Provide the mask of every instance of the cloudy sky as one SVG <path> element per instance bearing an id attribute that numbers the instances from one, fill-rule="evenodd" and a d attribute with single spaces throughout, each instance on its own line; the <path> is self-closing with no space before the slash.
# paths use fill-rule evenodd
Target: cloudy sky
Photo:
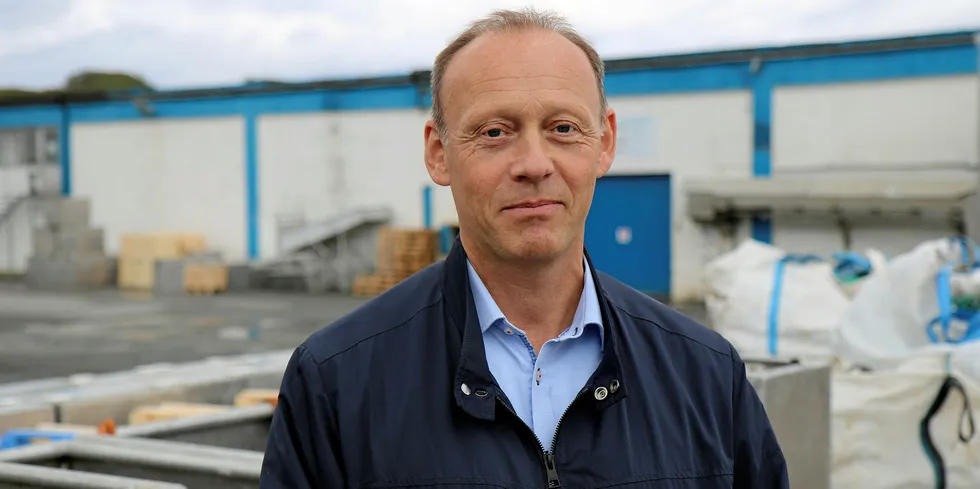
<path id="1" fill-rule="evenodd" d="M 980 28 L 980 0 L 605 0 L 478 1 L 474 0 L 0 0 L 0 87 L 51 88 L 60 85 L 71 73 L 87 69 L 125 71 L 140 74 L 158 89 L 237 84 L 247 79 L 303 80 L 396 73 L 428 68 L 440 47 L 469 21 L 495 7 L 533 5 L 562 12 L 592 41 L 603 56 L 612 58 L 752 46 L 868 38 Z"/>

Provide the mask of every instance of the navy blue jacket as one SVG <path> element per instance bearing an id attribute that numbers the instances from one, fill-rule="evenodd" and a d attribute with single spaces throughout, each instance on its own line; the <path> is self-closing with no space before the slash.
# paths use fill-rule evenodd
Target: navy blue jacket
<path id="1" fill-rule="evenodd" d="M 745 365 L 729 342 L 713 331 L 604 274 L 593 272 L 600 298 L 606 341 L 601 364 L 560 420 L 554 446 L 542 446 L 530 428 L 516 415 L 488 369 L 480 327 L 468 282 L 465 253 L 458 239 L 446 260 L 430 266 L 309 337 L 293 354 L 285 373 L 262 468 L 261 489 L 424 488 L 450 489 L 468 487 L 511 489 L 572 488 L 701 488 L 788 489 L 786 464 L 761 402 L 746 378 Z"/>

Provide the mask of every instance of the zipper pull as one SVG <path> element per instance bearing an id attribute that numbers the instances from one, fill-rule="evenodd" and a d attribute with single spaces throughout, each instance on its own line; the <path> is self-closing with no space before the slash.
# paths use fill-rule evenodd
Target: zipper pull
<path id="1" fill-rule="evenodd" d="M 548 489 L 556 489 L 561 487 L 560 479 L 559 480 L 554 457 L 553 453 L 549 452 L 545 452 L 545 459 L 548 481 Z"/>

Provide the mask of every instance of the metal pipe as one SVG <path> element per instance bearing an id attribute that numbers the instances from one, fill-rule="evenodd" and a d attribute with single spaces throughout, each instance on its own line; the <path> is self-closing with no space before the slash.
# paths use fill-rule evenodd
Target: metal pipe
<path id="1" fill-rule="evenodd" d="M 120 454 L 122 456 L 127 453 L 144 452 L 149 455 L 168 454 L 178 455 L 196 461 L 230 461 L 261 464 L 263 457 L 261 452 L 196 444 L 165 440 L 134 438 L 124 438 L 109 436 L 87 436 L 80 436 L 69 442 L 68 454 L 77 456 L 97 450 L 105 449 L 104 453 Z"/>
<path id="2" fill-rule="evenodd" d="M 37 466 L 0 462 L 0 483 L 9 483 L 38 488 L 89 489 L 187 489 L 185 485 L 171 483 L 100 474 Z"/>
<path id="3" fill-rule="evenodd" d="M 128 425 L 119 428 L 115 435 L 119 437 L 144 437 L 149 438 L 166 433 L 178 433 L 197 430 L 203 428 L 213 428 L 237 424 L 243 422 L 258 421 L 271 418 L 275 408 L 267 404 L 253 406 L 233 408 L 226 411 L 135 425 Z"/>
<path id="4" fill-rule="evenodd" d="M 108 463 L 112 466 L 124 464 L 185 472 L 190 472 L 217 475 L 224 477 L 259 480 L 262 460 L 261 453 L 254 457 L 232 458 L 228 454 L 212 456 L 192 449 L 185 453 L 139 449 L 118 445 L 87 443 L 78 440 L 66 443 L 72 444 L 68 458 L 95 460 Z M 189 449 L 194 445 L 187 444 Z"/>
<path id="5" fill-rule="evenodd" d="M 234 478 L 259 479 L 263 456 L 262 452 L 213 447 L 178 442 L 110 437 L 81 436 L 73 440 L 22 447 L 0 452 L 0 461 L 30 464 L 59 459 L 72 459 L 93 460 L 112 464 L 124 464 L 217 475 Z"/>

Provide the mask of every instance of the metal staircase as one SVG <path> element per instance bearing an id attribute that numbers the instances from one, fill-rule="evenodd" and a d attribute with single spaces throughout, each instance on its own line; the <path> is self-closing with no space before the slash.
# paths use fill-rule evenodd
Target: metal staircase
<path id="1" fill-rule="evenodd" d="M 365 207 L 345 210 L 329 218 L 314 222 L 297 222 L 279 229 L 279 255 L 256 265 L 254 269 L 260 287 L 273 289 L 298 288 L 314 293 L 333 291 L 348 292 L 356 275 L 367 272 L 374 267 L 374 251 L 377 228 L 390 222 L 394 217 L 393 209 L 386 207 Z"/>
<path id="2" fill-rule="evenodd" d="M 3 226 L 14 214 L 21 205 L 28 200 L 29 195 L 17 195 L 19 196 L 7 197 L 0 197 L 0 226 Z"/>

